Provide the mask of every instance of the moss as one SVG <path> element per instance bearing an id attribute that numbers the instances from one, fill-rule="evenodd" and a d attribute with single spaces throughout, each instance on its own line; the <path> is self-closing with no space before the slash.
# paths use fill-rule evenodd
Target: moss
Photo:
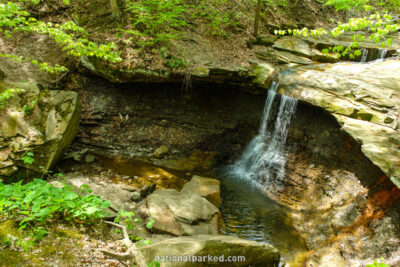
<path id="1" fill-rule="evenodd" d="M 18 224 L 14 221 L 8 220 L 0 223 L 0 267 L 5 266 L 45 266 L 50 262 L 58 261 L 63 266 L 74 266 L 77 262 L 76 255 L 78 255 L 77 251 L 81 251 L 83 246 L 79 241 L 83 239 L 83 236 L 75 229 L 62 229 L 50 227 L 49 234 L 42 239 L 39 243 L 35 243 L 28 237 L 28 233 L 26 233 L 21 236 L 18 232 Z M 9 246 L 14 242 L 10 236 L 13 236 L 19 239 L 13 244 L 23 247 L 26 251 L 17 251 Z M 32 249 L 36 251 L 36 253 L 31 253 Z"/>
<path id="2" fill-rule="evenodd" d="M 10 236 L 17 236 L 18 234 L 17 229 L 16 222 L 12 220 L 8 220 L 0 223 L 0 243 L 8 242 L 10 238 Z"/>
<path id="3" fill-rule="evenodd" d="M 55 234 L 59 237 L 73 238 L 74 239 L 81 240 L 83 237 L 77 230 L 63 229 L 55 232 Z"/>
<path id="4" fill-rule="evenodd" d="M 28 266 L 25 264 L 27 261 L 27 259 L 23 256 L 21 252 L 5 249 L 5 250 L 0 251 L 0 266 Z"/>

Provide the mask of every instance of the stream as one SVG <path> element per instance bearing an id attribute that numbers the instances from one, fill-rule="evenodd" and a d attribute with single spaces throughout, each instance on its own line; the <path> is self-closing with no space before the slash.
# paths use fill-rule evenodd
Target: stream
<path id="1" fill-rule="evenodd" d="M 229 167 L 221 167 L 217 174 L 218 178 L 221 182 L 221 191 L 222 203 L 220 208 L 225 225 L 222 230 L 222 234 L 233 235 L 246 239 L 264 243 L 269 243 L 274 245 L 281 253 L 281 262 L 293 262 L 298 254 L 307 251 L 307 249 L 304 241 L 293 227 L 290 220 L 283 207 L 267 197 L 262 193 L 248 181 L 243 180 L 239 177 L 233 175 Z M 296 266 L 291 264 L 290 266 Z"/>

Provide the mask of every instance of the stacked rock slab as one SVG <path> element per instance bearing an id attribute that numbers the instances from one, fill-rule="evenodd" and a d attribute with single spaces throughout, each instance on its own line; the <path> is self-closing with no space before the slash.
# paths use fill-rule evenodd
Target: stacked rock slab
<path id="1" fill-rule="evenodd" d="M 80 113 L 80 105 L 75 92 L 65 91 L 60 91 L 40 90 L 35 83 L 13 83 L 0 85 L 0 92 L 3 92 L 9 88 L 23 89 L 23 92 L 14 94 L 0 110 L 0 176 L 8 177 L 16 173 L 21 167 L 30 169 L 38 173 L 45 171 L 54 166 L 57 162 L 63 156 L 66 149 L 71 144 L 77 133 L 79 125 Z M 32 152 L 34 160 L 33 164 L 24 164 L 22 157 L 28 152 Z"/>
<path id="2" fill-rule="evenodd" d="M 291 96 L 323 108 L 332 114 L 337 120 L 345 131 L 361 144 L 362 152 L 389 177 L 400 188 L 400 83 L 400 61 L 393 59 L 364 64 L 354 63 L 346 63 L 295 68 L 282 74 L 279 93 Z"/>

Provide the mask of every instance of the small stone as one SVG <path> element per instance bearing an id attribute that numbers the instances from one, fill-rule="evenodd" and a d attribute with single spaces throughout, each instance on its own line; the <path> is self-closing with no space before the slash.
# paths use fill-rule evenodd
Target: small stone
<path id="1" fill-rule="evenodd" d="M 149 191 L 150 194 L 154 192 L 156 188 L 156 184 L 154 183 L 150 186 Z"/>
<path id="2" fill-rule="evenodd" d="M 140 193 L 138 192 L 132 192 L 131 196 L 131 200 L 135 202 L 139 202 L 140 201 L 142 197 Z"/>
<path id="3" fill-rule="evenodd" d="M 82 162 L 84 156 L 85 156 L 88 151 L 88 149 L 84 149 L 82 150 L 73 152 L 69 154 L 64 158 L 67 159 L 71 158 L 78 162 Z"/>
<path id="4" fill-rule="evenodd" d="M 94 162 L 96 158 L 95 156 L 91 154 L 87 154 L 85 157 L 85 161 L 86 163 L 90 163 Z"/>
<path id="5" fill-rule="evenodd" d="M 384 123 L 389 124 L 393 122 L 394 120 L 394 118 L 387 116 L 384 121 Z"/>
<path id="6" fill-rule="evenodd" d="M 149 185 L 144 185 L 140 190 L 140 194 L 142 198 L 143 198 L 149 195 L 150 187 Z"/>
<path id="7" fill-rule="evenodd" d="M 133 187 L 128 185 L 122 185 L 121 188 L 130 192 L 135 192 L 136 190 L 137 189 Z"/>
<path id="8" fill-rule="evenodd" d="M 315 166 L 315 164 L 311 164 L 310 163 L 309 168 L 314 168 Z"/>
<path id="9" fill-rule="evenodd" d="M 163 157 L 167 154 L 169 150 L 167 146 L 163 146 L 159 147 L 158 149 L 156 149 L 154 153 L 153 152 L 154 157 L 158 158 L 162 158 Z"/>

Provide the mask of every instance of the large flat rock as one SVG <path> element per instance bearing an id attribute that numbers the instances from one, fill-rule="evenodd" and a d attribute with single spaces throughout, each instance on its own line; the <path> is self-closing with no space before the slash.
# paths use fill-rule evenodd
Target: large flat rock
<path id="1" fill-rule="evenodd" d="M 146 210 L 143 212 L 145 217 L 149 217 L 154 218 L 155 222 L 151 230 L 156 233 L 167 234 L 178 236 L 185 235 L 208 234 L 218 234 L 218 222 L 220 214 L 219 209 L 198 194 L 193 192 L 179 192 L 173 189 L 166 189 L 164 190 L 157 190 L 146 199 Z"/>
<path id="2" fill-rule="evenodd" d="M 281 85 L 279 92 L 299 99 L 321 107 L 333 114 L 340 124 L 343 130 L 349 134 L 361 144 L 363 153 L 376 165 L 383 170 L 399 188 L 400 186 L 400 131 L 399 127 L 400 101 L 400 61 L 393 59 L 362 64 L 356 63 L 342 63 L 336 64 L 308 66 L 291 69 L 283 72 L 281 78 Z"/>
<path id="3" fill-rule="evenodd" d="M 140 248 L 141 251 L 149 262 L 157 259 L 163 267 L 171 266 L 175 267 L 198 266 L 260 266 L 269 267 L 278 266 L 280 259 L 280 255 L 277 249 L 271 245 L 242 239 L 233 236 L 211 235 L 201 235 L 194 237 L 180 237 L 168 239 Z"/>

